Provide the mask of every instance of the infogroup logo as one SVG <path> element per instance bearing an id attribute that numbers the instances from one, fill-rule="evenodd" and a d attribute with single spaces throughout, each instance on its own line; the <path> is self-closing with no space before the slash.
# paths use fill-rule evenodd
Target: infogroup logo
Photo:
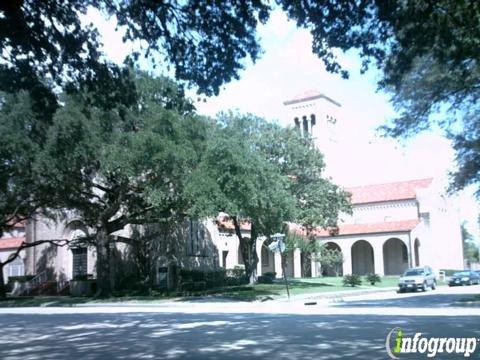
<path id="1" fill-rule="evenodd" d="M 391 359 L 399 359 L 402 354 L 415 354 L 424 355 L 429 358 L 433 358 L 439 354 L 456 354 L 465 357 L 470 357 L 475 351 L 480 340 L 474 337 L 465 338 L 443 337 L 426 337 L 421 335 L 423 334 L 418 332 L 411 336 L 406 336 L 401 327 L 395 327 L 387 335 L 385 344 L 387 353 Z"/>

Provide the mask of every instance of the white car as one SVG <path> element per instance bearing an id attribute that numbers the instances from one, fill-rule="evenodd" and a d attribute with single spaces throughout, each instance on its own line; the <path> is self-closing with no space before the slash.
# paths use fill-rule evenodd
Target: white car
<path id="1" fill-rule="evenodd" d="M 399 292 L 412 291 L 416 291 L 420 289 L 425 292 L 429 287 L 433 290 L 435 290 L 437 284 L 435 275 L 432 269 L 428 266 L 419 267 L 411 268 L 405 271 L 405 272 L 399 280 Z"/>

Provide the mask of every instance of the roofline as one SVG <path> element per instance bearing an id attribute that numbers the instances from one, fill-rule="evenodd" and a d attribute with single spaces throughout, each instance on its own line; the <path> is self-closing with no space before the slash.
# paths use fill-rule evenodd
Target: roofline
<path id="1" fill-rule="evenodd" d="M 349 191 L 349 189 L 358 188 L 368 187 L 386 185 L 415 182 L 420 181 L 429 180 L 433 181 L 435 177 L 427 177 L 423 178 L 420 178 L 407 180 L 399 181 L 388 182 L 376 183 L 371 184 L 371 183 L 366 184 L 362 185 L 357 185 L 349 186 L 345 187 L 345 190 Z"/>
<path id="2" fill-rule="evenodd" d="M 304 102 L 314 100 L 323 98 L 324 99 L 330 102 L 339 107 L 341 107 L 341 104 L 323 94 L 317 94 L 319 95 L 309 96 L 300 99 L 288 100 L 283 102 L 284 105 L 290 105 Z"/>
<path id="3" fill-rule="evenodd" d="M 361 205 L 378 204 L 387 203 L 392 202 L 410 200 L 417 200 L 417 198 L 415 197 L 407 197 L 405 198 L 394 199 L 386 200 L 375 201 L 359 202 L 352 202 L 353 205 Z"/>
<path id="4" fill-rule="evenodd" d="M 388 231 L 370 232 L 366 232 L 347 234 L 343 234 L 324 236 L 317 236 L 318 239 L 327 239 L 344 237 L 353 236 L 363 235 L 367 235 L 376 234 L 374 235 L 381 234 L 404 233 L 408 233 L 412 231 L 415 228 L 408 230 L 394 230 Z"/>

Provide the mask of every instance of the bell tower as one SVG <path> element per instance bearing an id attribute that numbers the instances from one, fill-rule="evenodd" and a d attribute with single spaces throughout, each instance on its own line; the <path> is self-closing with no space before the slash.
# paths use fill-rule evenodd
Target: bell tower
<path id="1" fill-rule="evenodd" d="M 282 102 L 286 108 L 287 123 L 296 127 L 304 136 L 309 135 L 313 138 L 315 146 L 324 153 L 325 157 L 328 158 L 328 154 L 332 147 L 338 140 L 336 130 L 340 116 L 341 104 L 327 96 L 315 90 L 311 90 L 296 96 L 290 100 Z"/>

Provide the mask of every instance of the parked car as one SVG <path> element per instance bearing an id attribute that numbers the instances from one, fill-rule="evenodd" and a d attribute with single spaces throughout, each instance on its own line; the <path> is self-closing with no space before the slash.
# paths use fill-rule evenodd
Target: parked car
<path id="1" fill-rule="evenodd" d="M 480 283 L 480 275 L 475 271 L 466 270 L 460 272 L 454 273 L 452 277 L 450 277 L 448 285 L 451 286 L 469 285 L 478 284 Z"/>
<path id="2" fill-rule="evenodd" d="M 412 291 L 416 291 L 420 289 L 425 292 L 429 287 L 433 290 L 435 290 L 437 283 L 436 276 L 430 266 L 419 267 L 411 268 L 405 271 L 405 272 L 399 280 L 399 292 Z"/>

